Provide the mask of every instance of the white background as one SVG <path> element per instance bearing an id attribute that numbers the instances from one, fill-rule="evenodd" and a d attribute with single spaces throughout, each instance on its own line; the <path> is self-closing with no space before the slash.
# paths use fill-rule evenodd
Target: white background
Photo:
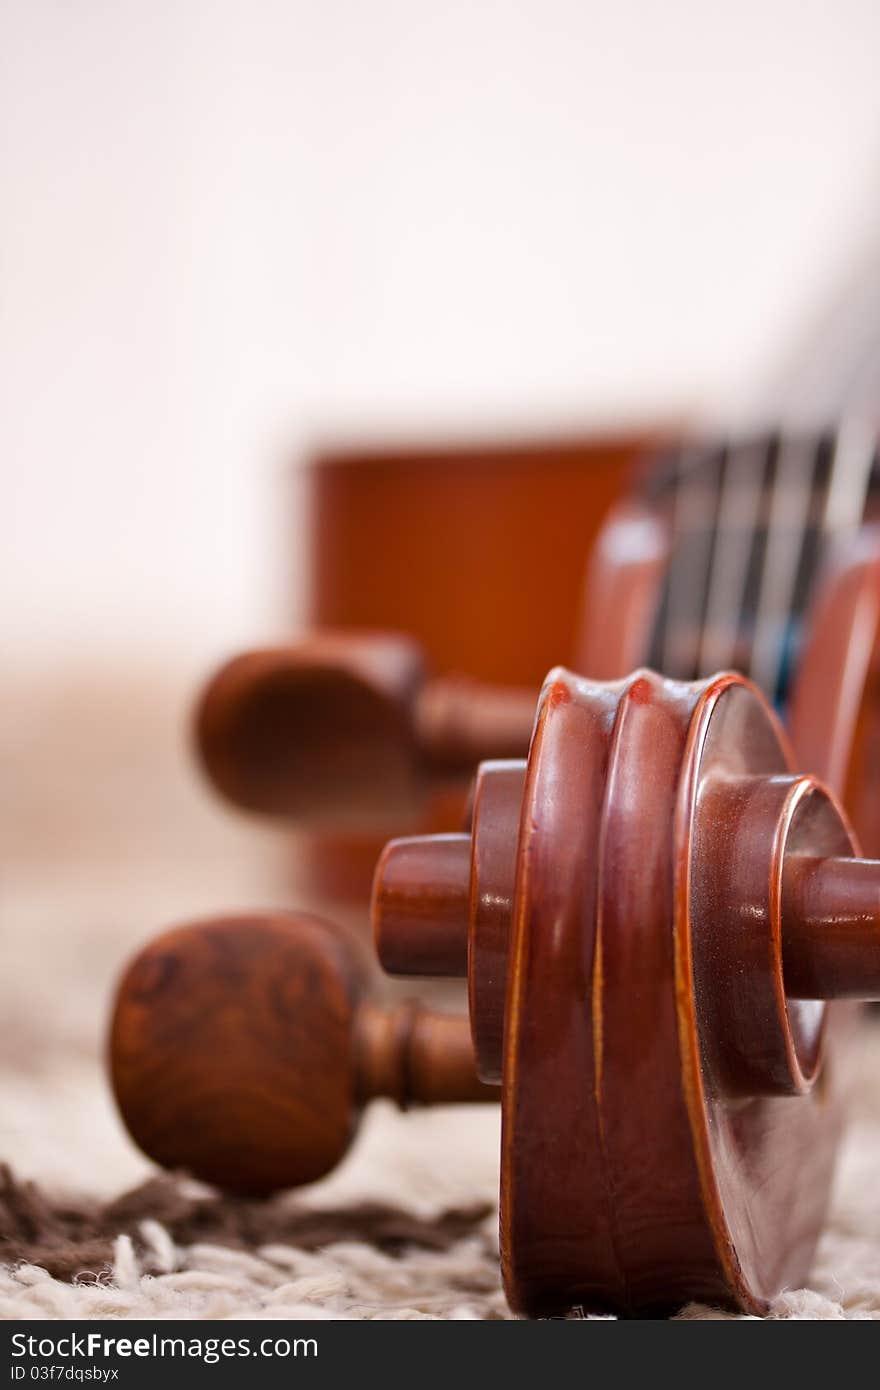
<path id="1" fill-rule="evenodd" d="M 289 615 L 293 504 L 280 490 L 289 462 L 316 436 L 548 428 L 712 411 L 761 397 L 860 258 L 870 255 L 880 209 L 880 6 L 870 0 L 634 3 L 544 0 L 492 4 L 443 0 L 0 0 L 0 505 L 2 509 L 2 635 L 7 656 L 34 669 L 137 652 L 202 667 L 218 651 L 255 640 Z"/>

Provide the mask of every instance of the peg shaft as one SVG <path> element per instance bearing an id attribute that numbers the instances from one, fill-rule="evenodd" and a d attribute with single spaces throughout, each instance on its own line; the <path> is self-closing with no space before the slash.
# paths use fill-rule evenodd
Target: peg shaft
<path id="1" fill-rule="evenodd" d="M 391 974 L 466 977 L 468 966 L 468 921 L 471 878 L 471 836 L 465 833 L 393 839 L 385 848 L 376 868 L 372 912 L 378 956 L 384 969 Z"/>
<path id="2" fill-rule="evenodd" d="M 792 856 L 786 865 L 783 892 L 783 943 L 786 992 L 791 998 L 807 998 L 868 1000 L 880 998 L 880 861 L 845 858 L 816 858 Z"/>
<path id="3" fill-rule="evenodd" d="M 525 756 L 534 722 L 537 694 L 535 690 L 492 685 L 460 677 L 437 677 L 427 682 L 420 692 L 416 703 L 414 720 L 417 743 L 424 757 L 435 765 L 471 769 L 481 760 Z"/>
<path id="4" fill-rule="evenodd" d="M 391 1098 L 402 1110 L 421 1105 L 472 1103 L 496 1099 L 497 1091 L 481 1082 L 477 1075 L 469 1025 L 466 1016 L 442 1014 L 423 1008 L 415 1001 L 407 1001 L 393 1009 L 384 1009 L 366 1001 L 359 1007 L 355 1028 L 356 1092 L 360 1103 L 379 1097 Z"/>

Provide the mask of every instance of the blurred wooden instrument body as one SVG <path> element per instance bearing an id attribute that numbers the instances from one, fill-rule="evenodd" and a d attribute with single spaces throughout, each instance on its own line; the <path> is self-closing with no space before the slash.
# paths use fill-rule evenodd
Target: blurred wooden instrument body
<path id="1" fill-rule="evenodd" d="M 297 586 L 304 588 L 305 623 L 310 634 L 400 634 L 418 650 L 417 666 L 528 691 L 527 715 L 545 671 L 558 659 L 573 660 L 582 598 L 584 562 L 610 509 L 670 433 L 660 428 L 626 433 L 565 438 L 321 450 L 297 476 L 303 516 L 293 552 Z M 372 761 L 357 782 L 386 788 L 358 815 L 356 795 L 341 814 L 336 796 L 323 817 L 321 791 L 311 780 L 300 805 L 308 804 L 308 828 L 300 818 L 291 864 L 298 897 L 342 915 L 362 913 L 385 829 L 435 829 L 459 821 L 473 762 L 463 768 L 437 769 L 404 789 L 387 763 L 380 773 Z M 256 700 L 254 721 L 240 720 L 230 777 L 218 772 L 226 733 L 207 733 L 199 717 L 199 745 L 212 779 L 233 803 L 265 811 L 277 806 L 275 783 L 286 778 L 284 749 L 291 721 L 300 714 L 268 690 L 246 694 L 253 666 L 231 701 Z M 365 723 L 374 739 L 377 731 L 355 690 L 343 715 L 353 732 Z M 306 705 L 340 699 L 339 684 L 322 685 L 319 674 Z M 412 658 L 389 644 L 379 656 L 389 673 Z M 346 747 L 336 763 L 351 756 L 352 744 L 335 721 L 331 736 Z"/>
<path id="2" fill-rule="evenodd" d="M 423 588 L 448 631 L 431 639 L 451 662 L 453 638 L 469 645 L 489 609 L 502 636 L 493 654 L 485 641 L 482 671 L 528 671 L 548 632 L 569 654 L 572 667 L 600 679 L 614 679 L 643 663 L 678 679 L 696 679 L 724 667 L 748 674 L 784 715 L 801 765 L 820 776 L 840 794 L 869 852 L 880 846 L 880 817 L 870 790 L 880 769 L 877 674 L 880 633 L 880 550 L 872 520 L 877 510 L 875 436 L 851 427 L 821 436 L 759 437 L 728 445 L 693 445 L 638 471 L 629 453 L 630 492 L 607 509 L 588 555 L 586 527 L 557 495 L 551 523 L 534 521 L 542 544 L 529 547 L 529 527 L 517 502 L 522 535 L 503 526 L 481 551 L 482 509 L 476 523 L 467 511 L 464 483 L 447 476 L 434 487 L 458 499 L 474 535 L 451 596 L 434 561 L 413 576 L 401 559 L 401 547 L 430 549 L 424 527 L 408 527 L 402 513 L 390 528 L 404 537 L 383 556 L 378 594 L 394 579 L 405 595 L 390 612 L 413 618 Z M 531 733 L 536 686 L 480 676 L 478 646 L 468 651 L 473 668 L 432 675 L 430 656 L 412 634 L 353 626 L 239 657 L 211 681 L 196 718 L 201 752 L 211 777 L 231 801 L 253 810 L 276 812 L 321 831 L 309 845 L 329 897 L 363 899 L 379 836 L 388 830 L 449 827 L 460 819 L 467 780 L 480 758 L 523 754 Z M 569 558 L 564 600 L 548 555 L 554 536 L 584 543 L 579 586 Z M 316 607 L 320 617 L 370 616 L 370 606 L 349 610 L 337 599 Z M 507 545 L 517 583 L 496 588 L 497 558 Z M 356 506 L 328 550 L 333 557 L 351 545 Z M 501 648 L 533 643 L 518 665 Z M 609 466 L 619 489 L 625 450 Z M 526 494 L 540 479 L 539 463 L 533 460 Z M 560 638 L 557 621 L 561 610 L 573 636 Z M 364 555 L 356 555 L 349 574 L 366 573 Z M 375 539 L 367 526 L 360 543 Z"/>

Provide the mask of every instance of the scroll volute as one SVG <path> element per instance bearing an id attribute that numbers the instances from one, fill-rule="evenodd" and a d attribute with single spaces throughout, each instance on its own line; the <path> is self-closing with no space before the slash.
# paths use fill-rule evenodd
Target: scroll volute
<path id="1" fill-rule="evenodd" d="M 482 770 L 470 836 L 391 842 L 377 868 L 373 914 L 380 959 L 395 972 L 469 973 L 472 1031 L 482 1076 L 501 1085 L 503 1121 L 501 1188 L 504 1280 L 514 1308 L 534 1315 L 572 1307 L 629 1312 L 672 1307 L 688 1298 L 704 1298 L 758 1311 L 783 1287 L 802 1282 L 822 1223 L 841 1120 L 836 1061 L 850 1000 L 880 994 L 880 863 L 855 859 L 856 843 L 837 801 L 815 778 L 797 776 L 779 723 L 754 686 L 733 675 L 687 685 L 644 672 L 607 685 L 556 671 L 544 686 L 528 762 Z"/>

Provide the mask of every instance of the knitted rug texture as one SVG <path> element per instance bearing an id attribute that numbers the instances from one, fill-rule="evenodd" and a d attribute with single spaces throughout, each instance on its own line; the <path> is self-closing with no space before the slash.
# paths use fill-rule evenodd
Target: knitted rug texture
<path id="1" fill-rule="evenodd" d="M 382 1104 L 373 1107 L 363 1138 L 337 1174 L 304 1193 L 283 1195 L 264 1203 L 223 1198 L 179 1177 L 152 1177 L 109 1201 L 81 1194 L 63 1197 L 51 1188 L 20 1180 L 7 1166 L 0 1173 L 0 1315 L 4 1318 L 273 1318 L 493 1319 L 510 1317 L 500 1284 L 494 1192 L 498 1124 L 491 1106 L 401 1116 Z M 809 1287 L 785 1292 L 771 1312 L 774 1319 L 880 1319 L 880 1206 L 876 1199 L 876 1173 L 880 1147 L 880 1107 L 875 1080 L 880 1062 L 880 1031 L 875 1027 L 860 1040 L 855 1117 L 840 1162 L 833 1205 Z M 731 1313 L 693 1304 L 678 1315 L 684 1319 L 728 1318 Z"/>

